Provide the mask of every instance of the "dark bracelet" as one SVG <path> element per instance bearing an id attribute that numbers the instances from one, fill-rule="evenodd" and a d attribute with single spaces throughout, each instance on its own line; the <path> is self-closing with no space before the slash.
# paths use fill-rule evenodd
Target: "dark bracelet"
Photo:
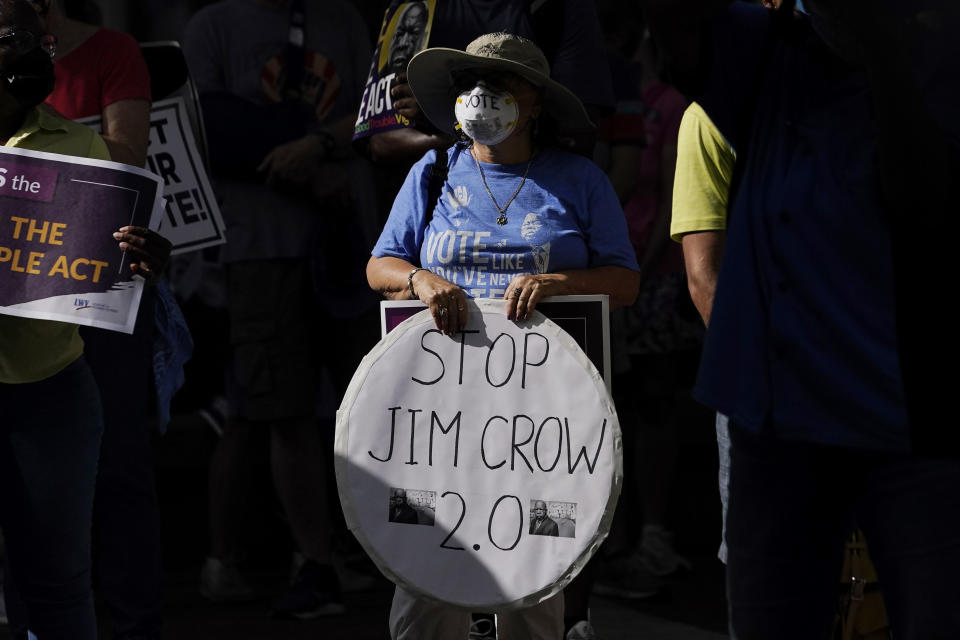
<path id="1" fill-rule="evenodd" d="M 412 279 L 414 275 L 418 272 L 422 270 L 428 270 L 422 267 L 415 267 L 408 275 L 408 287 L 410 292 L 414 299 L 419 299 L 419 298 L 414 289 Z"/>

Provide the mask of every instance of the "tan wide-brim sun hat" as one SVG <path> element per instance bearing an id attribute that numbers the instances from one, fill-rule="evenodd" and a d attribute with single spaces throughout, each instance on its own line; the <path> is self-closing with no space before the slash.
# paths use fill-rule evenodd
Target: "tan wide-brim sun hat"
<path id="1" fill-rule="evenodd" d="M 543 111 L 553 119 L 561 132 L 568 133 L 590 131 L 595 128 L 580 100 L 568 89 L 550 78 L 549 64 L 541 50 L 530 40 L 508 33 L 493 33 L 480 36 L 468 45 L 465 51 L 448 48 L 428 48 L 415 55 L 409 63 L 407 71 L 409 85 L 424 114 L 440 130 L 456 135 L 455 101 L 457 97 L 453 77 L 456 72 L 470 70 L 491 70 L 511 72 L 541 89 Z"/>

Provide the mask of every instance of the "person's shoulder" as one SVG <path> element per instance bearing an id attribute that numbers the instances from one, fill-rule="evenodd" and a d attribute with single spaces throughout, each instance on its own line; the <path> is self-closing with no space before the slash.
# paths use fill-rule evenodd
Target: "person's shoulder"
<path id="1" fill-rule="evenodd" d="M 437 151 L 433 149 L 430 149 L 418 160 L 411 166 L 411 172 L 422 173 L 435 163 L 437 156 Z"/>
<path id="2" fill-rule="evenodd" d="M 731 154 L 734 153 L 733 147 L 716 125 L 710 116 L 698 102 L 691 102 L 684 111 L 683 118 L 681 125 L 685 131 L 689 131 L 696 132 L 698 137 L 714 141 L 724 147 L 724 150 Z"/>
<path id="3" fill-rule="evenodd" d="M 139 42 L 130 34 L 106 28 L 100 28 L 89 38 L 88 43 L 93 46 L 99 69 L 124 68 L 132 62 L 143 57 Z"/>
<path id="4" fill-rule="evenodd" d="M 710 117 L 703 108 L 699 102 L 695 101 L 691 101 L 684 113 L 684 119 L 693 125 L 702 126 L 709 123 L 709 126 L 715 126 Z"/>
<path id="5" fill-rule="evenodd" d="M 598 176 L 604 175 L 602 169 L 592 160 L 581 155 L 558 147 L 549 147 L 539 152 L 543 168 L 548 171 L 558 173 L 558 177 L 572 173 L 576 174 L 590 181 Z"/>
<path id="6" fill-rule="evenodd" d="M 65 133 L 70 142 L 71 148 L 75 146 L 84 151 L 71 154 L 93 159 L 106 160 L 110 160 L 109 151 L 102 139 L 97 133 L 88 127 L 76 123 L 68 120 L 65 123 Z"/>
<path id="7" fill-rule="evenodd" d="M 456 161 L 458 151 L 455 147 L 451 147 L 443 151 L 438 152 L 437 150 L 433 149 L 428 150 L 425 154 L 410 167 L 408 174 L 408 182 L 412 178 L 423 187 L 427 183 L 431 171 L 438 158 L 438 153 L 444 153 L 447 158 L 448 173 Z"/>
<path id="8" fill-rule="evenodd" d="M 123 53 L 124 48 L 128 50 L 132 48 L 139 50 L 139 44 L 134 37 L 127 33 L 107 28 L 99 28 L 91 37 L 101 48 L 111 50 L 111 54 Z"/>
<path id="9" fill-rule="evenodd" d="M 42 103 L 35 108 L 38 127 L 42 131 L 46 133 L 56 133 L 61 132 L 68 135 L 73 136 L 92 134 L 93 130 L 86 126 L 73 121 L 67 118 L 47 103 Z"/>
<path id="10" fill-rule="evenodd" d="M 411 170 L 422 171 L 428 171 L 436 162 L 441 153 L 446 156 L 448 168 L 452 168 L 458 161 L 465 157 L 469 157 L 469 153 L 466 148 L 455 144 L 441 151 L 434 149 L 428 150 L 413 166 Z"/>
<path id="11" fill-rule="evenodd" d="M 42 150 L 48 152 L 87 158 L 106 160 L 110 159 L 109 153 L 100 136 L 90 128 L 67 118 L 48 105 L 42 104 L 36 108 L 39 128 L 45 139 Z"/>
<path id="12" fill-rule="evenodd" d="M 202 32 L 214 28 L 222 2 L 203 6 L 192 14 L 185 24 L 183 32 L 183 45 L 188 52 L 192 41 L 195 37 L 207 37 Z"/>

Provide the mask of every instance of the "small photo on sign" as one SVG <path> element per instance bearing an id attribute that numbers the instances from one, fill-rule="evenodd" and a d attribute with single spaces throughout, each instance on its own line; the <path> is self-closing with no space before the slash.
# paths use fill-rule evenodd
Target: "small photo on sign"
<path id="1" fill-rule="evenodd" d="M 575 538 L 576 524 L 576 503 L 538 500 L 531 500 L 529 534 L 534 535 Z"/>
<path id="2" fill-rule="evenodd" d="M 388 521 L 395 523 L 433 526 L 435 521 L 436 497 L 436 492 L 422 490 L 398 488 L 390 488 Z"/>

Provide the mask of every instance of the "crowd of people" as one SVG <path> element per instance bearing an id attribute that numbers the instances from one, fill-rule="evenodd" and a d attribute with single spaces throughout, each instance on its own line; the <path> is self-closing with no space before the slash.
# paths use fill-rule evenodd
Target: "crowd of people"
<path id="1" fill-rule="evenodd" d="M 209 552 L 199 572 L 199 592 L 211 601 L 246 601 L 259 597 L 244 574 L 242 541 L 252 464 L 263 454 L 294 546 L 292 580 L 270 605 L 277 618 L 308 619 L 344 613 L 343 590 L 368 588 L 374 580 L 347 567 L 332 541 L 343 529 L 334 501 L 329 424 L 359 362 L 379 339 L 379 299 L 419 299 L 447 337 L 466 327 L 469 298 L 501 298 L 509 320 L 524 321 L 550 295 L 603 294 L 610 298 L 614 397 L 623 431 L 624 489 L 606 544 L 563 591 L 533 606 L 487 616 L 424 598 L 398 584 L 383 623 L 393 640 L 590 640 L 592 593 L 637 600 L 661 594 L 667 576 L 692 567 L 676 548 L 669 507 L 678 464 L 678 418 L 685 363 L 700 361 L 694 397 L 715 412 L 723 527 L 715 532 L 726 572 L 730 635 L 738 639 L 944 639 L 960 637 L 952 576 L 960 566 L 960 440 L 949 422 L 949 377 L 930 360 L 954 345 L 928 310 L 946 283 L 948 251 L 930 245 L 931 233 L 950 232 L 950 179 L 960 170 L 958 13 L 950 0 L 741 1 L 469 0 L 408 1 L 399 12 L 391 46 L 371 63 L 387 0 L 144 1 L 126 17 L 137 39 L 179 39 L 201 111 L 207 168 L 229 232 L 226 245 L 189 258 L 170 258 L 171 242 L 142 226 L 108 230 L 147 285 L 133 335 L 0 314 L 0 522 L 4 613 L 13 639 L 94 639 L 97 635 L 92 588 L 101 594 L 117 640 L 161 638 L 163 617 L 160 524 L 152 450 L 156 415 L 169 415 L 169 383 L 158 378 L 157 353 L 187 358 L 190 340 L 169 336 L 183 306 L 195 356 L 214 372 L 201 408 L 219 436 L 209 467 Z M 0 0 L 0 138 L 5 146 L 146 166 L 152 92 L 149 70 L 134 37 L 91 23 L 104 16 L 91 1 Z M 407 126 L 353 140 L 366 81 L 377 65 L 396 76 L 390 99 Z M 865 578 L 843 555 L 864 553 L 864 538 L 881 587 L 885 612 L 871 629 L 857 623 Z M 409 490 L 391 489 L 389 522 L 433 524 L 434 510 L 411 506 Z M 529 512 L 529 535 L 562 537 L 573 522 L 549 515 L 547 502 L 535 499 Z M 446 233 L 485 239 L 445 258 L 432 249 Z M 183 287 L 177 261 L 203 262 L 207 285 Z M 501 276 L 469 284 L 454 274 L 473 268 Z M 102 135 L 71 121 L 100 115 Z M 836 621 L 840 574 L 851 586 Z M 227 325 L 207 331 L 210 307 Z M 519 256 L 497 267 L 493 252 Z"/>

